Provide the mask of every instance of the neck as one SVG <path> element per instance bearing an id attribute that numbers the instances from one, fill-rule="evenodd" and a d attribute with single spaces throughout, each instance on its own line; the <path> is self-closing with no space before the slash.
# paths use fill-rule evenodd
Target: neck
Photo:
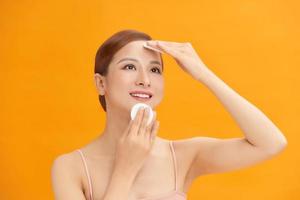
<path id="1" fill-rule="evenodd" d="M 118 141 L 124 133 L 124 132 L 128 126 L 131 119 L 130 115 L 130 111 L 122 111 L 114 109 L 109 109 L 107 112 L 106 117 L 106 121 L 104 130 L 101 136 L 101 146 L 108 152 L 105 152 L 105 153 L 114 155 L 116 147 Z"/>

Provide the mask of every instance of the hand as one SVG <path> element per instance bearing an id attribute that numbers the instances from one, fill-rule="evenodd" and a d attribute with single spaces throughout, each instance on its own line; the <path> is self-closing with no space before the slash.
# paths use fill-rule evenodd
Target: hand
<path id="1" fill-rule="evenodd" d="M 156 119 L 156 112 L 154 112 L 153 118 L 150 124 L 147 127 L 147 123 L 149 116 L 149 110 L 145 112 L 145 108 L 140 108 L 134 120 L 131 120 L 128 126 L 124 132 L 121 138 L 119 139 L 116 152 L 115 165 L 117 165 L 122 169 L 133 171 L 137 172 L 142 166 L 150 151 L 155 140 L 159 125 L 159 123 Z"/>
<path id="2" fill-rule="evenodd" d="M 146 42 L 147 45 L 154 48 L 158 49 L 172 56 L 183 70 L 197 80 L 201 79 L 207 72 L 211 72 L 206 66 L 197 54 L 193 47 L 191 43 L 187 42 L 188 43 L 183 43 L 171 42 L 156 40 L 151 40 Z"/>

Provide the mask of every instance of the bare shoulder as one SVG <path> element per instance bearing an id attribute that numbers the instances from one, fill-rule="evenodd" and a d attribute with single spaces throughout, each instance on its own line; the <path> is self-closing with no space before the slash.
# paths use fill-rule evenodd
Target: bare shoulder
<path id="1" fill-rule="evenodd" d="M 197 148 L 199 143 L 199 140 L 205 141 L 205 138 L 207 137 L 190 137 L 192 138 L 188 138 L 177 140 L 172 141 L 174 149 L 174 150 L 176 153 L 177 157 L 181 158 L 181 160 L 179 161 L 183 162 L 191 164 L 191 163 L 195 157 L 196 149 L 194 148 Z"/>
<path id="2" fill-rule="evenodd" d="M 55 195 L 55 199 L 62 199 L 66 198 L 79 199 L 84 199 L 84 193 L 83 195 L 81 176 L 81 172 L 80 168 L 78 164 L 80 160 L 80 156 L 77 151 L 73 151 L 68 153 L 62 154 L 58 156 L 53 160 L 51 168 L 51 175 L 52 187 Z"/>
<path id="3" fill-rule="evenodd" d="M 74 163 L 78 162 L 79 158 L 78 153 L 75 151 L 71 151 L 73 152 L 70 152 L 59 155 L 55 158 L 54 159 L 52 165 L 52 169 L 58 168 L 60 169 L 64 169 L 68 168 L 68 170 L 74 171 Z"/>
<path id="4" fill-rule="evenodd" d="M 65 173 L 72 176 L 73 180 L 77 182 L 80 181 L 80 168 L 78 164 L 80 162 L 81 162 L 79 153 L 77 151 L 73 151 L 71 152 L 65 153 L 57 156 L 53 161 L 51 169 L 52 174 L 54 172 L 61 173 Z"/>

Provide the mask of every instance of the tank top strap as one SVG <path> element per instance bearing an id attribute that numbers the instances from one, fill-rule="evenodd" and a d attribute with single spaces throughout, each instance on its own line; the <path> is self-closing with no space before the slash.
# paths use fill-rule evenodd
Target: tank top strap
<path id="1" fill-rule="evenodd" d="M 169 142 L 172 154 L 173 163 L 174 167 L 175 181 L 175 190 L 177 190 L 177 162 L 175 153 L 172 141 Z"/>
<path id="2" fill-rule="evenodd" d="M 77 150 L 80 154 L 85 167 L 85 171 L 87 176 L 89 186 L 90 198 L 92 200 L 93 200 L 93 196 L 92 183 L 91 179 L 87 165 L 87 163 L 83 153 L 81 149 L 77 149 Z"/>

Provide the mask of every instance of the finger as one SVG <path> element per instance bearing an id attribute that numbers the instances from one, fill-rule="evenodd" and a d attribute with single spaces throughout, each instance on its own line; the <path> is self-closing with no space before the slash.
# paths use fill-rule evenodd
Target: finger
<path id="1" fill-rule="evenodd" d="M 182 47 L 186 45 L 188 43 L 182 43 L 170 41 L 156 40 L 150 40 L 146 42 L 148 43 L 147 44 L 149 43 L 151 45 L 157 45 L 158 43 L 163 44 L 170 47 Z"/>
<path id="2" fill-rule="evenodd" d="M 135 136 L 138 132 L 140 125 L 141 120 L 142 120 L 144 109 L 143 107 L 140 107 L 137 113 L 135 118 L 134 119 L 133 126 L 132 124 L 132 129 L 131 129 L 129 134 L 134 134 Z"/>
<path id="3" fill-rule="evenodd" d="M 146 133 L 147 131 L 146 136 L 148 138 L 152 137 L 151 136 L 151 131 L 153 127 L 156 120 L 156 113 L 154 110 L 153 117 L 153 118 L 151 122 L 147 127 Z"/>
<path id="4" fill-rule="evenodd" d="M 176 51 L 180 51 L 184 50 L 187 46 L 188 43 L 183 43 L 173 42 L 165 41 L 157 40 L 152 41 L 154 42 L 150 42 L 154 45 L 151 47 L 154 47 L 162 49 L 165 47 L 171 49 L 175 50 Z"/>
<path id="5" fill-rule="evenodd" d="M 155 124 L 156 117 L 156 113 L 157 112 L 153 111 L 153 117 L 149 125 L 147 125 L 145 136 L 147 137 L 151 137 L 149 135 L 151 134 L 151 130 L 153 126 L 154 122 Z"/>
<path id="6" fill-rule="evenodd" d="M 138 133 L 138 135 L 142 135 L 145 134 L 148 120 L 150 111 L 149 109 L 151 108 L 146 108 L 144 113 L 143 118 L 141 122 L 140 127 Z"/>
<path id="7" fill-rule="evenodd" d="M 158 42 L 164 45 L 176 48 L 176 47 L 180 48 L 184 47 L 189 43 L 184 43 L 180 42 L 182 43 L 167 41 L 162 41 L 158 40 Z"/>
<path id="8" fill-rule="evenodd" d="M 149 45 L 145 44 L 144 45 L 145 49 L 146 48 L 157 52 L 162 54 L 165 53 L 157 48 L 151 47 Z"/>
<path id="9" fill-rule="evenodd" d="M 153 123 L 155 123 L 157 115 L 155 111 L 153 111 L 153 114 L 152 123 L 150 127 L 152 127 Z"/>
<path id="10" fill-rule="evenodd" d="M 151 143 L 152 145 L 155 139 L 156 138 L 160 123 L 161 122 L 157 121 L 154 123 L 154 125 L 151 131 L 150 138 L 149 138 Z"/>
<path id="11" fill-rule="evenodd" d="M 147 41 L 147 44 L 152 47 L 158 48 L 162 50 L 164 52 L 165 52 L 173 57 L 177 57 L 178 55 L 178 51 L 180 50 L 176 49 L 176 46 L 175 45 L 171 46 L 169 43 L 169 45 L 161 41 L 157 41 L 158 40 L 149 42 L 149 45 Z"/>
<path id="12" fill-rule="evenodd" d="M 132 128 L 132 126 L 134 122 L 135 121 L 131 119 L 126 129 L 125 130 L 123 135 L 122 136 L 123 138 L 129 135 L 130 131 Z"/>

